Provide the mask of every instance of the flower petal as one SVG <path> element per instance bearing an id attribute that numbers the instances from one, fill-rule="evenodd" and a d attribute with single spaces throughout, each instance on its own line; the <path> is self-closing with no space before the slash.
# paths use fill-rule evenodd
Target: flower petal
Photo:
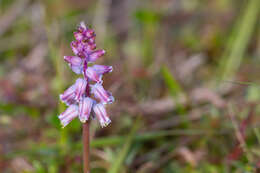
<path id="1" fill-rule="evenodd" d="M 77 74 L 81 74 L 82 72 L 83 67 L 82 63 L 83 65 L 82 61 L 83 62 L 82 58 L 81 58 L 77 56 L 64 56 L 64 60 L 68 63 L 73 72 L 75 72 Z"/>
<path id="2" fill-rule="evenodd" d="M 76 97 L 75 92 L 75 85 L 70 86 L 67 90 L 64 90 L 66 91 L 62 94 L 60 94 L 60 100 L 66 104 L 69 105 L 73 104 L 77 101 L 75 101 L 75 95 Z"/>
<path id="3" fill-rule="evenodd" d="M 86 97 L 80 101 L 79 104 L 79 117 L 80 121 L 84 123 L 85 122 L 89 119 L 90 113 L 92 108 L 93 102 L 93 100 L 91 99 L 92 98 Z"/>
<path id="4" fill-rule="evenodd" d="M 95 114 L 99 121 L 102 127 L 106 127 L 110 122 L 111 124 L 111 121 L 108 116 L 104 106 L 103 104 L 99 103 L 100 104 L 96 104 L 93 108 L 93 112 L 94 110 Z"/>
<path id="5" fill-rule="evenodd" d="M 91 54 L 89 56 L 89 60 L 90 62 L 94 62 L 98 59 L 105 54 L 105 50 L 99 50 L 95 51 Z"/>
<path id="6" fill-rule="evenodd" d="M 83 69 L 83 66 L 75 66 L 71 65 L 70 67 L 74 73 L 79 74 L 81 74 Z"/>
<path id="7" fill-rule="evenodd" d="M 95 82 L 102 83 L 102 75 L 96 72 L 93 67 L 88 67 L 85 71 L 85 75 L 91 80 Z"/>
<path id="8" fill-rule="evenodd" d="M 75 88 L 75 97 L 76 101 L 80 101 L 82 98 L 82 97 L 86 90 L 87 82 L 87 81 L 81 78 L 78 78 L 76 81 L 75 86 L 76 90 Z"/>
<path id="9" fill-rule="evenodd" d="M 80 66 L 82 63 L 82 58 L 75 56 L 64 56 L 64 60 L 68 63 L 75 66 Z"/>
<path id="10" fill-rule="evenodd" d="M 78 116 L 78 106 L 76 105 L 70 105 L 63 113 L 58 116 L 59 120 L 60 118 L 61 123 L 63 126 L 64 127 L 68 125 L 74 118 Z"/>
<path id="11" fill-rule="evenodd" d="M 94 65 L 92 66 L 93 68 L 97 73 L 102 74 L 109 73 L 113 71 L 113 67 L 112 66 L 100 65 Z"/>
<path id="12" fill-rule="evenodd" d="M 94 94 L 94 97 L 100 100 L 101 103 L 105 104 L 114 102 L 114 98 L 110 92 L 106 91 L 100 83 L 95 83 L 97 84 L 91 85 L 91 93 Z"/>

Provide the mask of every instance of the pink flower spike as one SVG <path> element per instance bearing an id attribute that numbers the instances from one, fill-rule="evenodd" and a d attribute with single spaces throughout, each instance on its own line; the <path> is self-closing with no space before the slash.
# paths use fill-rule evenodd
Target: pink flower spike
<path id="1" fill-rule="evenodd" d="M 60 100 L 66 104 L 66 105 L 70 105 L 75 103 L 75 86 L 73 85 L 66 90 L 65 91 L 63 94 L 60 94 Z"/>
<path id="2" fill-rule="evenodd" d="M 79 103 L 79 118 L 82 123 L 85 123 L 89 118 L 93 103 L 93 100 L 91 98 L 87 97 L 83 98 Z"/>
<path id="3" fill-rule="evenodd" d="M 85 79 L 79 78 L 76 80 L 75 86 L 76 90 L 75 88 L 75 100 L 79 102 L 82 98 L 82 97 L 86 90 L 87 82 L 88 81 L 83 80 Z"/>
<path id="4" fill-rule="evenodd" d="M 95 51 L 91 54 L 89 56 L 89 60 L 90 62 L 94 62 L 98 59 L 105 54 L 105 50 L 99 50 Z"/>
<path id="5" fill-rule="evenodd" d="M 93 67 L 88 67 L 85 71 L 85 75 L 91 80 L 95 82 L 102 83 L 102 75 L 96 72 Z"/>
<path id="6" fill-rule="evenodd" d="M 77 79 L 73 85 L 66 89 L 64 93 L 60 94 L 60 100 L 70 107 L 58 116 L 63 127 L 67 126 L 74 118 L 78 116 L 79 120 L 83 123 L 87 121 L 91 118 L 97 117 L 99 120 L 102 127 L 107 126 L 111 121 L 107 115 L 105 108 L 105 105 L 113 102 L 114 98 L 110 92 L 105 90 L 102 85 L 102 78 L 104 74 L 112 72 L 113 69 L 112 66 L 100 65 L 91 65 L 98 59 L 105 54 L 105 50 L 96 50 L 96 46 L 95 41 L 96 35 L 93 29 L 87 27 L 83 21 L 77 28 L 75 32 L 73 32 L 75 39 L 70 45 L 73 52 L 75 56 L 64 56 L 64 60 L 68 63 L 73 72 L 84 76 Z M 92 109 L 95 113 L 92 114 Z"/>
<path id="7" fill-rule="evenodd" d="M 92 66 L 93 68 L 97 73 L 102 74 L 109 73 L 113 71 L 113 67 L 112 66 L 100 65 L 94 65 Z"/>
<path id="8" fill-rule="evenodd" d="M 101 103 L 105 104 L 109 103 L 110 104 L 114 102 L 114 98 L 110 92 L 106 91 L 100 83 L 95 83 L 97 84 L 91 85 L 91 93 L 93 93 L 95 98 L 99 99 Z"/>
<path id="9" fill-rule="evenodd" d="M 60 120 L 63 127 L 63 128 L 69 124 L 72 120 L 78 116 L 78 106 L 76 105 L 70 105 L 63 113 L 58 116 L 58 117 Z"/>
<path id="10" fill-rule="evenodd" d="M 96 116 L 98 119 L 101 125 L 101 127 L 106 127 L 109 123 L 110 125 L 111 121 L 108 116 L 106 111 L 104 105 L 99 103 L 100 104 L 96 104 L 93 108 L 94 111 Z"/>

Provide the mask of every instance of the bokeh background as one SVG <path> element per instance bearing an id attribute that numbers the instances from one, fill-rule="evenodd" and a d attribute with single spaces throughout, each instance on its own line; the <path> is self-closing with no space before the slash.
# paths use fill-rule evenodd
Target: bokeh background
<path id="1" fill-rule="evenodd" d="M 77 77 L 63 60 L 63 55 L 73 55 L 69 44 L 73 39 L 73 32 L 80 21 L 84 21 L 97 32 L 97 48 L 104 48 L 107 53 L 98 63 L 113 65 L 114 72 L 105 76 L 104 86 L 115 95 L 116 102 L 107 108 L 113 123 L 103 130 L 95 119 L 91 123 L 91 163 L 92 173 L 230 173 L 257 172 L 260 165 L 260 144 L 259 113 L 260 87 L 259 81 L 260 73 L 260 35 L 259 24 L 260 0 L 91 0 L 0 0 L 0 172 L 7 173 L 71 173 L 82 172 L 82 158 L 81 123 L 76 119 L 63 130 L 57 117 L 66 107 L 59 100 L 59 94 L 74 82 Z"/>

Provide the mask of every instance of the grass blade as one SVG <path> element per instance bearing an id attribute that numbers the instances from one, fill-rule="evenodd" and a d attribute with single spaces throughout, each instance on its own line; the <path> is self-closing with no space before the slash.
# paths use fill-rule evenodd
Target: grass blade
<path id="1" fill-rule="evenodd" d="M 135 123 L 135 124 L 131 130 L 130 134 L 129 135 L 126 139 L 125 143 L 117 158 L 113 163 L 109 171 L 109 173 L 118 173 L 124 161 L 131 146 L 133 142 L 133 140 L 137 130 L 138 130 L 140 123 L 140 118 L 138 118 Z"/>
<path id="2" fill-rule="evenodd" d="M 227 49 L 225 51 L 221 59 L 219 68 L 218 69 L 217 73 L 218 83 L 224 80 L 226 80 L 233 77 L 240 65 L 244 56 L 246 49 L 248 45 L 254 29 L 256 27 L 258 14 L 260 5 L 260 1 L 258 0 L 250 0 L 245 10 L 244 15 L 240 18 L 239 18 L 237 23 L 231 36 L 228 41 Z"/>

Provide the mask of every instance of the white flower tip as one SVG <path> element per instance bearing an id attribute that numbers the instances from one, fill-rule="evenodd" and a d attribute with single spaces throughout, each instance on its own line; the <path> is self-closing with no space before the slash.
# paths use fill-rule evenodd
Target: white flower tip
<path id="1" fill-rule="evenodd" d="M 86 26 L 84 21 L 81 21 L 80 24 L 80 26 L 84 28 L 85 30 L 86 28 Z"/>
<path id="2" fill-rule="evenodd" d="M 109 118 L 106 122 L 102 122 L 101 125 L 102 128 L 107 127 L 111 122 L 111 120 Z"/>
<path id="3" fill-rule="evenodd" d="M 89 119 L 81 118 L 80 118 L 80 120 L 83 124 L 84 123 Z"/>
<path id="4" fill-rule="evenodd" d="M 113 67 L 111 65 L 109 68 L 109 72 L 112 72 L 113 71 Z"/>

